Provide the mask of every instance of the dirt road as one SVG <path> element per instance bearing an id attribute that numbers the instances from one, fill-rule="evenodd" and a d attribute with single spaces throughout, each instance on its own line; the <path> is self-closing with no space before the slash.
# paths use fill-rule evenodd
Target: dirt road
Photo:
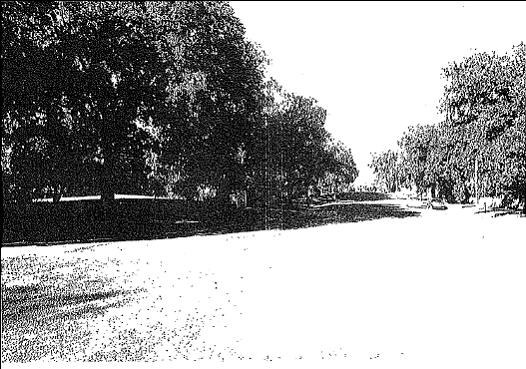
<path id="1" fill-rule="evenodd" d="M 286 231 L 267 231 L 163 240 L 9 248 L 2 248 L 2 361 L 149 361 L 182 359 L 257 362 L 323 361 L 361 363 L 369 367 L 496 367 L 517 368 L 525 366 L 526 328 L 526 250 L 522 235 L 526 221 L 515 216 L 492 217 L 488 214 L 474 215 L 472 210 L 452 205 L 447 211 L 424 210 L 420 217 L 375 220 Z"/>

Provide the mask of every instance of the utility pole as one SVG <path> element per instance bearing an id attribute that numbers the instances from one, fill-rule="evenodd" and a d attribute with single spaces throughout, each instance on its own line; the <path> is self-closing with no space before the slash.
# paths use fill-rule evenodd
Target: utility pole
<path id="1" fill-rule="evenodd" d="M 479 203 L 479 198 L 478 181 L 478 160 L 479 159 L 475 158 L 475 193 L 477 206 Z"/>

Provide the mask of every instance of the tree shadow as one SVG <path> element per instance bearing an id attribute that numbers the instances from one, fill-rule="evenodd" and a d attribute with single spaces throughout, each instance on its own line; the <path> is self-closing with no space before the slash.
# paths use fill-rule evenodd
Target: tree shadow
<path id="1" fill-rule="evenodd" d="M 415 217 L 420 216 L 420 212 L 406 209 L 394 204 L 356 203 L 339 203 L 316 207 L 280 208 L 260 209 L 253 209 L 242 214 L 234 221 L 229 221 L 227 227 L 222 224 L 218 224 L 215 229 L 216 233 L 221 233 L 247 231 L 270 229 L 295 229 L 321 226 L 329 224 L 351 223 L 386 218 L 398 218 Z"/>
<path id="2" fill-rule="evenodd" d="M 90 332 L 82 322 L 82 318 L 92 320 L 103 314 L 109 309 L 121 306 L 127 302 L 131 291 L 85 291 L 68 288 L 56 288 L 52 286 L 40 284 L 35 285 L 2 287 L 2 362 L 27 362 L 49 357 L 64 359 L 73 355 L 82 348 L 82 343 L 90 337 Z"/>
<path id="3" fill-rule="evenodd" d="M 100 301 L 120 296 L 122 292 L 111 291 L 101 292 L 72 292 L 56 290 L 47 286 L 32 285 L 22 286 L 2 287 L 2 319 L 9 320 L 14 319 L 18 320 L 26 318 L 38 318 L 43 315 L 57 313 L 59 309 L 74 305 L 87 304 L 91 302 Z M 90 305 L 88 309 L 75 310 L 74 312 L 61 314 L 64 315 L 76 315 L 92 311 L 97 312 L 99 307 Z"/>
<path id="4" fill-rule="evenodd" d="M 221 206 L 176 200 L 138 199 L 116 201 L 112 207 L 104 208 L 99 201 L 73 201 L 61 203 L 38 203 L 27 206 L 4 208 L 4 223 L 3 246 L 104 241 L 136 240 L 185 237 L 195 235 L 217 234 L 270 229 L 291 229 L 317 226 L 334 223 L 345 223 L 387 218 L 401 218 L 419 216 L 420 212 L 402 208 L 394 204 L 374 203 L 374 200 L 385 199 L 386 194 L 367 193 L 353 195 L 355 200 L 327 203 L 319 207 L 310 207 L 298 205 L 287 207 L 264 207 L 238 209 L 227 206 Z"/>
<path id="5" fill-rule="evenodd" d="M 386 193 L 376 192 L 369 192 L 363 191 L 365 192 L 351 192 L 338 195 L 338 200 L 349 200 L 361 202 L 362 201 L 369 201 L 388 200 L 392 196 Z"/>

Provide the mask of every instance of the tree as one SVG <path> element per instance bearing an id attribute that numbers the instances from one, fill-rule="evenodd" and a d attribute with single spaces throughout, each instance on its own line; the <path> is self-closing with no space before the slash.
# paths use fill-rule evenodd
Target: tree
<path id="1" fill-rule="evenodd" d="M 371 162 L 369 165 L 372 168 L 375 175 L 377 184 L 384 187 L 389 192 L 395 192 L 401 189 L 404 178 L 403 177 L 403 169 L 400 162 L 399 155 L 397 152 L 390 150 L 377 154 L 373 152 Z"/>
<path id="2" fill-rule="evenodd" d="M 263 197 L 266 204 L 278 201 L 291 203 L 295 199 L 306 196 L 311 188 L 328 185 L 335 189 L 346 183 L 352 183 L 358 174 L 350 149 L 346 148 L 341 142 L 335 142 L 325 128 L 326 111 L 313 99 L 286 92 L 276 81 L 272 80 L 267 84 L 265 106 L 263 112 L 265 125 L 257 131 L 257 140 L 255 162 L 260 164 L 254 166 L 252 178 L 253 197 L 259 198 Z"/>
<path id="3" fill-rule="evenodd" d="M 259 47 L 246 40 L 244 27 L 226 2 L 105 2 L 101 3 L 75 2 L 30 3 L 14 2 L 2 5 L 2 92 L 4 96 L 2 118 L 2 160 L 3 178 L 9 184 L 3 190 L 22 202 L 50 194 L 57 200 L 64 194 L 100 193 L 105 204 L 113 199 L 116 192 L 161 193 L 166 192 L 194 200 L 202 190 L 209 190 L 224 204 L 232 192 L 268 183 L 269 167 L 277 187 L 290 198 L 301 196 L 330 172 L 337 187 L 340 181 L 352 182 L 357 174 L 351 152 L 341 144 L 335 144 L 324 127 L 326 112 L 314 99 L 281 92 L 279 101 L 269 95 L 264 80 L 266 57 Z"/>
<path id="4" fill-rule="evenodd" d="M 6 5 L 7 16 L 3 16 L 6 52 L 3 56 L 3 91 L 7 98 L 3 107 L 3 131 L 8 134 L 12 151 L 10 160 L 13 179 L 28 195 L 22 197 L 29 199 L 50 185 L 56 192 L 68 187 L 77 189 L 84 187 L 91 178 L 97 178 L 92 183 L 101 194 L 104 201 L 110 201 L 117 190 L 145 187 L 145 154 L 152 146 L 152 127 L 162 123 L 156 113 L 164 103 L 166 86 L 162 82 L 162 74 L 165 63 L 155 41 L 154 25 L 150 20 L 144 6 L 131 3 L 53 3 L 41 6 L 34 3 L 15 3 Z M 39 157 L 42 177 L 33 176 L 35 181 L 27 183 L 28 157 Z"/>
<path id="5" fill-rule="evenodd" d="M 451 63 L 443 72 L 447 81 L 440 109 L 448 116 L 444 128 L 445 134 L 456 142 L 455 149 L 458 153 L 457 160 L 461 162 L 463 176 L 480 179 L 473 184 L 474 192 L 498 195 L 506 193 L 516 197 L 523 197 L 526 202 L 525 159 L 524 152 L 525 142 L 524 138 L 525 94 L 524 82 L 525 68 L 525 45 L 523 43 L 513 49 L 512 55 L 499 56 L 494 53 L 478 53 L 466 58 L 460 63 Z"/>
<path id="6" fill-rule="evenodd" d="M 58 110 L 57 97 L 49 71 L 49 61 L 56 59 L 56 45 L 58 41 L 56 26 L 60 20 L 58 3 L 40 3 L 8 2 L 2 4 L 2 145 L 2 163 L 4 198 L 16 198 L 21 201 L 29 201 L 35 193 L 41 193 L 51 180 L 47 174 L 51 169 L 49 158 L 62 148 L 58 145 L 52 154 L 49 149 L 59 127 L 47 131 L 45 117 L 48 112 L 56 114 Z M 59 78 L 63 78 L 63 74 L 59 73 Z M 58 173 L 50 173 L 51 177 Z"/>
<path id="7" fill-rule="evenodd" d="M 405 168 L 405 172 L 407 176 L 407 183 L 415 186 L 419 194 L 423 193 L 428 187 L 432 187 L 432 192 L 435 192 L 437 172 L 436 166 L 432 165 L 433 161 L 432 159 L 436 145 L 438 132 L 436 127 L 432 125 L 416 125 L 409 128 L 403 135 L 399 142 L 403 157 L 403 161 Z"/>
<path id="8" fill-rule="evenodd" d="M 326 149 L 328 156 L 327 162 L 325 165 L 325 174 L 317 186 L 327 187 L 328 186 L 333 194 L 349 191 L 350 186 L 358 176 L 358 170 L 354 161 L 351 149 L 345 146 L 343 142 L 330 139 L 327 143 L 327 148 Z"/>
<path id="9" fill-rule="evenodd" d="M 172 106 L 168 112 L 171 117 L 168 124 L 161 131 L 163 146 L 161 161 L 171 172 L 176 172 L 172 186 L 173 191 L 182 193 L 186 198 L 195 198 L 199 188 L 206 187 L 215 190 L 223 202 L 231 192 L 245 187 L 248 174 L 248 163 L 252 160 L 255 128 L 261 123 L 260 117 L 265 56 L 256 46 L 246 40 L 244 27 L 234 15 L 232 8 L 226 2 L 182 2 L 178 3 L 159 3 L 149 4 L 156 16 L 156 22 L 164 31 L 163 40 L 168 59 L 172 61 L 168 69 L 169 97 Z"/>
<path id="10" fill-rule="evenodd" d="M 153 145 L 151 133 L 154 127 L 163 124 L 156 112 L 161 109 L 165 95 L 165 84 L 157 82 L 162 77 L 164 62 L 162 55 L 156 46 L 153 30 L 155 26 L 150 20 L 146 9 L 142 6 L 131 3 L 89 3 L 79 9 L 70 9 L 68 27 L 63 34 L 64 54 L 69 56 L 74 67 L 71 77 L 75 84 L 75 88 L 67 91 L 71 106 L 71 114 L 82 134 L 84 144 L 89 147 L 92 162 L 99 164 L 100 189 L 103 201 L 110 201 L 117 190 L 125 189 L 130 182 L 139 185 L 145 182 L 145 154 Z"/>
<path id="11" fill-rule="evenodd" d="M 443 73 L 446 83 L 440 109 L 446 116 L 446 120 L 436 125 L 409 127 L 400 141 L 401 155 L 410 183 L 415 184 L 419 193 L 428 187 L 452 201 L 468 202 L 472 196 L 503 196 L 509 199 L 519 199 L 526 204 L 526 141 L 525 137 L 526 93 L 525 83 L 526 65 L 526 49 L 523 43 L 513 48 L 512 55 L 500 56 L 494 53 L 477 53 L 464 59 L 459 63 L 454 62 L 444 69 Z M 378 173 L 384 173 L 381 163 L 388 162 L 378 157 L 374 166 L 378 168 Z"/>

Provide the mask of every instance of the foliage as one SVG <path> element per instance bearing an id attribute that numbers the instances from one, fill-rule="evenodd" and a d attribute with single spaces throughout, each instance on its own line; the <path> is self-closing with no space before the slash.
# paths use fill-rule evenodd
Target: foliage
<path id="1" fill-rule="evenodd" d="M 324 176 L 318 183 L 318 187 L 322 189 L 328 189 L 327 192 L 335 194 L 353 191 L 351 185 L 354 182 L 358 175 L 358 170 L 354 161 L 351 149 L 340 141 L 334 141 L 332 138 L 328 143 L 328 147 L 326 148 L 328 156 L 328 163 L 325 164 L 326 171 Z"/>
<path id="2" fill-rule="evenodd" d="M 180 192 L 187 197 L 195 197 L 199 188 L 205 186 L 215 189 L 223 197 L 233 190 L 242 188 L 245 184 L 247 168 L 246 161 L 252 152 L 254 131 L 258 123 L 263 87 L 263 74 L 266 61 L 263 53 L 245 38 L 243 26 L 226 3 L 208 2 L 185 2 L 176 4 L 160 3 L 150 4 L 158 25 L 165 32 L 161 35 L 170 64 L 168 68 L 170 112 L 171 118 L 161 132 L 163 143 L 163 152 L 160 158 L 161 162 L 177 173 L 177 181 L 171 183 L 175 192 Z"/>
<path id="3" fill-rule="evenodd" d="M 54 192 L 89 189 L 94 185 L 109 200 L 117 188 L 122 189 L 131 183 L 141 186 L 141 175 L 144 170 L 142 157 L 149 144 L 149 135 L 145 127 L 152 119 L 158 95 L 154 81 L 158 74 L 158 56 L 146 31 L 146 18 L 139 6 L 129 3 L 50 3 L 45 6 L 34 3 L 8 3 L 10 17 L 3 17 L 8 49 L 3 57 L 3 91 L 7 97 L 3 107 L 3 129 L 7 134 L 11 150 L 10 169 L 16 185 L 26 191 L 26 199 L 40 195 L 42 191 L 51 187 Z M 98 178 L 95 183 L 87 184 L 94 177 Z M 22 32 L 16 30 L 30 28 Z"/>
<path id="4" fill-rule="evenodd" d="M 275 82 L 264 82 L 267 59 L 260 47 L 246 40 L 244 27 L 226 2 L 47 2 L 2 2 L 2 169 L 4 197 L 23 202 L 52 194 L 56 201 L 63 195 L 101 194 L 104 201 L 112 200 L 116 192 L 164 195 L 196 200 L 205 192 L 214 195 L 224 203 L 233 192 L 247 189 L 257 192 L 270 183 L 289 198 L 304 196 L 307 190 L 325 180 L 337 187 L 355 180 L 357 173 L 351 152 L 343 144 L 334 142 L 324 127 L 326 112 L 313 99 L 279 91 Z"/>
<path id="5" fill-rule="evenodd" d="M 373 152 L 371 162 L 369 166 L 373 169 L 373 173 L 376 177 L 376 181 L 378 185 L 383 187 L 389 192 L 395 192 L 400 190 L 404 181 L 404 172 L 401 163 L 401 157 L 398 152 L 388 150 L 378 154 Z"/>
<path id="6" fill-rule="evenodd" d="M 444 69 L 443 73 L 446 83 L 440 109 L 447 119 L 437 125 L 419 125 L 408 128 L 399 143 L 402 160 L 408 179 L 406 186 L 415 186 L 420 193 L 428 188 L 451 201 L 468 202 L 472 196 L 498 196 L 526 200 L 526 78 L 526 45 L 522 43 L 512 49 L 512 53 L 501 56 L 494 53 L 477 53 L 463 59 L 460 63 L 454 62 Z M 384 179 L 393 168 L 387 161 L 387 153 L 373 157 L 373 165 L 380 180 Z"/>
<path id="7" fill-rule="evenodd" d="M 524 121 L 526 113 L 526 91 L 525 87 L 526 63 L 526 46 L 522 43 L 513 48 L 511 55 L 500 56 L 496 54 L 478 53 L 466 58 L 460 63 L 452 63 L 443 71 L 447 82 L 440 108 L 447 116 L 446 122 L 442 125 L 444 133 L 455 145 L 455 162 L 464 179 L 472 178 L 473 193 L 492 195 L 496 196 L 510 194 L 517 197 L 522 193 L 526 197 L 526 158 L 524 154 L 526 145 Z M 477 183 L 474 183 L 475 162 L 477 167 Z"/>
<path id="8" fill-rule="evenodd" d="M 287 92 L 272 79 L 267 85 L 266 96 L 266 107 L 264 111 L 265 126 L 259 130 L 257 138 L 256 155 L 257 159 L 254 168 L 252 182 L 252 196 L 269 202 L 286 201 L 290 202 L 294 199 L 308 196 L 312 189 L 319 190 L 324 187 L 330 187 L 334 190 L 343 185 L 352 183 L 356 178 L 358 173 L 350 150 L 342 142 L 335 142 L 325 128 L 326 111 L 312 98 L 307 98 Z"/>

